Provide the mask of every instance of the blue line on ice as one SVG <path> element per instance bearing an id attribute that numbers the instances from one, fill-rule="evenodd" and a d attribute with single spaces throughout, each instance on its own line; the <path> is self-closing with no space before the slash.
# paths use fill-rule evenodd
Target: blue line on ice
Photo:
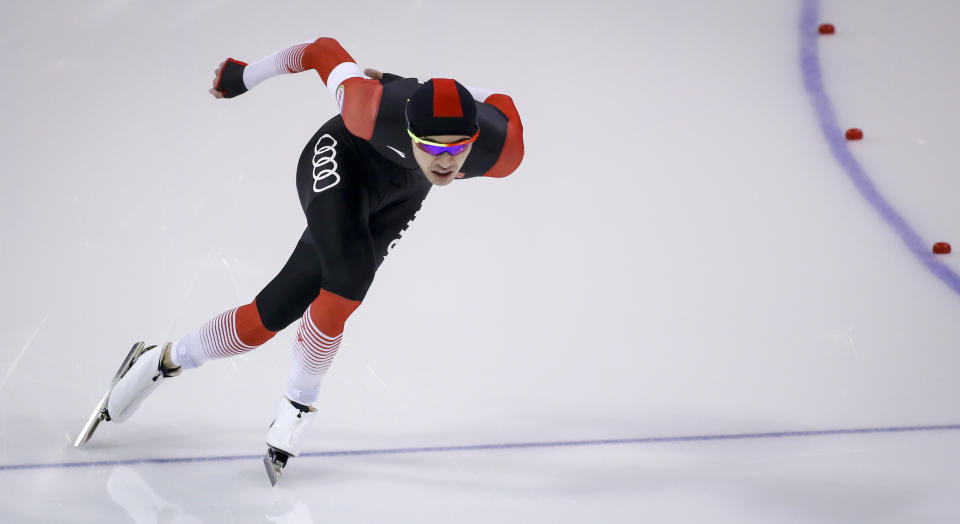
<path id="1" fill-rule="evenodd" d="M 879 192 L 864 169 L 853 155 L 838 124 L 831 102 L 824 89 L 818 49 L 818 40 L 819 0 L 803 0 L 803 7 L 799 27 L 801 36 L 800 49 L 800 61 L 806 90 L 817 114 L 821 129 L 830 146 L 833 155 L 843 168 L 860 193 L 880 215 L 886 223 L 896 231 L 907 246 L 925 267 L 960 295 L 960 276 L 945 265 L 935 259 L 930 248 Z"/>
<path id="2" fill-rule="evenodd" d="M 923 426 L 889 427 L 752 433 L 638 438 L 541 442 L 487 444 L 353 450 L 314 452 L 301 453 L 298 458 L 315 457 L 360 456 L 472 451 L 589 446 L 717 441 L 803 437 L 945 431 L 960 431 L 960 425 L 931 425 Z M 37 464 L 0 465 L 0 471 L 40 469 L 55 469 L 89 467 L 100 467 L 139 464 L 167 464 L 248 460 L 261 460 L 263 455 L 239 455 L 161 458 L 149 458 Z"/>

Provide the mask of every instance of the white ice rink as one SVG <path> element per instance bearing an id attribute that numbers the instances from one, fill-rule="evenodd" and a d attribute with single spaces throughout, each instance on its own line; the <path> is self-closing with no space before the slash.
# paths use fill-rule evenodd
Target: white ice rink
<path id="1" fill-rule="evenodd" d="M 960 242 L 959 104 L 960 2 L 777 0 L 620 2 L 282 1 L 4 0 L 0 5 L 0 290 L 0 522 L 219 523 L 951 523 L 960 521 L 960 254 L 931 255 L 934 241 Z M 361 65 L 423 79 L 443 75 L 512 95 L 525 124 L 526 157 L 518 172 L 503 180 L 468 180 L 434 190 L 347 326 L 343 344 L 325 383 L 306 456 L 292 460 L 277 488 L 271 488 L 260 460 L 267 426 L 284 387 L 293 328 L 244 357 L 211 362 L 161 388 L 128 423 L 105 423 L 84 449 L 70 445 L 132 342 L 174 340 L 226 309 L 248 303 L 283 265 L 305 226 L 293 182 L 297 158 L 310 135 L 337 110 L 315 73 L 276 78 L 233 100 L 214 100 L 207 92 L 216 65 L 227 56 L 249 61 L 318 36 L 336 37 Z M 864 141 L 847 143 L 839 135 L 849 126 L 864 129 Z M 816 36 L 819 22 L 835 23 L 837 35 Z"/>

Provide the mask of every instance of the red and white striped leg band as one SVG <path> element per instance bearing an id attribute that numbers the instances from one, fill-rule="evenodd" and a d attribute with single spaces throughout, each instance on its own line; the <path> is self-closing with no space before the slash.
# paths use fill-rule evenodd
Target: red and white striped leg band
<path id="1" fill-rule="evenodd" d="M 253 303 L 226 311 L 210 320 L 199 329 L 187 335 L 174 345 L 171 357 L 174 363 L 187 369 L 198 367 L 208 359 L 228 357 L 241 354 L 260 346 L 274 336 L 275 332 L 268 330 L 263 326 L 256 304 Z"/>
<path id="2" fill-rule="evenodd" d="M 302 404 L 311 405 L 316 401 L 323 376 L 329 368 L 341 342 L 345 321 L 361 302 L 347 299 L 323 290 L 303 315 L 298 330 L 297 337 L 293 345 L 287 392 L 288 398 Z"/>

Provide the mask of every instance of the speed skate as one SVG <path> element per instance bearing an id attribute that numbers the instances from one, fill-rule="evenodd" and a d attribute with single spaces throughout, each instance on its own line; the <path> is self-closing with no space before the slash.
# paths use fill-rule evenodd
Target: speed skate
<path id="1" fill-rule="evenodd" d="M 121 422 L 129 418 L 152 392 L 170 377 L 178 376 L 181 372 L 181 368 L 164 364 L 164 357 L 169 358 L 172 348 L 172 343 L 166 343 L 159 349 L 154 350 L 157 346 L 144 347 L 144 342 L 138 342 L 131 348 L 105 394 L 100 401 L 75 442 L 75 446 L 79 446 L 88 441 L 99 424 L 104 421 Z"/>
<path id="2" fill-rule="evenodd" d="M 75 448 L 81 446 L 89 440 L 101 422 L 105 420 L 109 421 L 110 419 L 107 409 L 107 405 L 111 394 L 113 390 L 122 377 L 127 373 L 137 359 L 146 351 L 156 346 L 151 346 L 145 349 L 145 343 L 141 341 L 134 344 L 126 356 L 111 382 L 108 388 L 101 398 L 93 412 L 83 427 L 74 444 Z"/>
<path id="3" fill-rule="evenodd" d="M 295 457 L 300 454 L 305 434 L 317 415 L 317 410 L 311 406 L 304 405 L 283 397 L 279 403 L 277 415 L 269 427 L 266 441 L 268 448 L 263 460 L 271 485 L 276 485 L 290 457 Z"/>

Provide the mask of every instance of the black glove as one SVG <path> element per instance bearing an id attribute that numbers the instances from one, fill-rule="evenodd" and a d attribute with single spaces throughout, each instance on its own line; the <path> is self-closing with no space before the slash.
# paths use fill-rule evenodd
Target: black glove
<path id="1" fill-rule="evenodd" d="M 245 93 L 247 89 L 243 81 L 243 72 L 247 64 L 229 57 L 225 62 L 215 86 L 216 90 L 220 91 L 225 98 L 232 98 Z"/>
<path id="2" fill-rule="evenodd" d="M 387 73 L 383 73 L 380 80 L 382 84 L 385 84 L 394 81 L 403 79 L 404 77 L 395 74 Z"/>

